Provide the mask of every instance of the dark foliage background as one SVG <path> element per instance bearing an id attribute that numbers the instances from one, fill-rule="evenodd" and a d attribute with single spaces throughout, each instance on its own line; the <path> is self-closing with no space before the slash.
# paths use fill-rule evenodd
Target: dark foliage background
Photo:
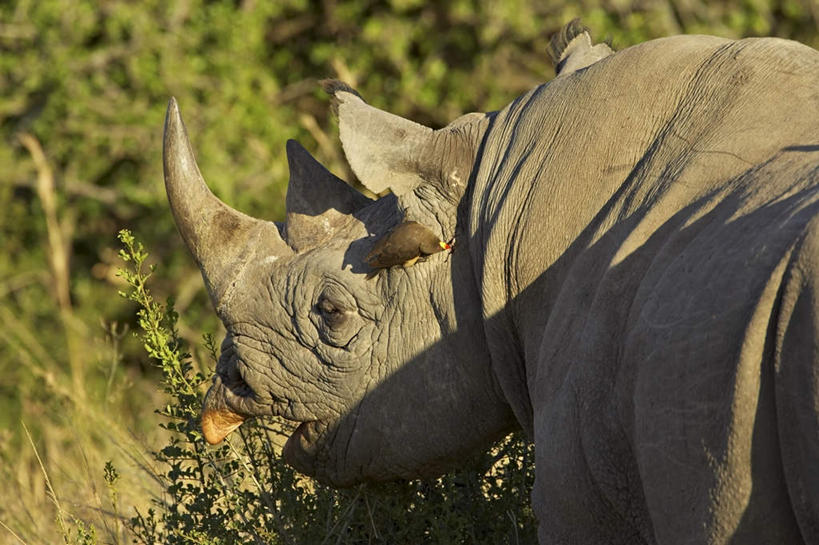
<path id="1" fill-rule="evenodd" d="M 208 375 L 212 363 L 201 341 L 203 331 L 221 335 L 198 274 L 175 231 L 164 197 L 161 170 L 161 130 L 168 97 L 179 99 L 204 174 L 218 197 L 247 213 L 268 219 L 282 219 L 287 177 L 284 142 L 295 137 L 336 173 L 354 182 L 341 154 L 327 103 L 315 81 L 334 76 L 354 85 L 372 104 L 437 128 L 465 111 L 496 109 L 554 74 L 545 52 L 550 34 L 579 15 L 599 38 L 610 37 L 616 48 L 675 33 L 710 33 L 729 37 L 778 35 L 819 47 L 817 0 L 730 0 L 718 3 L 701 0 L 474 1 L 358 0 L 207 1 L 203 0 L 8 0 L 0 4 L 0 321 L 0 512 L 0 542 L 53 543 L 58 539 L 90 540 L 90 523 L 96 520 L 97 540 L 124 542 L 124 518 L 147 510 L 153 498 L 167 497 L 166 464 L 150 455 L 180 433 L 159 428 L 154 409 L 179 401 L 159 388 L 164 372 L 145 355 L 132 302 L 116 294 L 127 286 L 115 273 L 122 266 L 115 234 L 126 226 L 147 246 L 158 269 L 150 281 L 156 301 L 173 294 L 180 317 L 174 330 L 192 353 L 191 372 Z M 431 484 L 396 485 L 394 495 Z M 113 460 L 119 477 L 102 471 L 106 460 Z M 463 531 L 460 542 L 485 542 Z M 514 453 L 525 457 L 526 446 L 518 440 Z M 489 471 L 477 461 L 473 476 Z M 507 489 L 500 492 L 525 496 L 525 491 Z M 416 512 L 416 521 L 432 520 Z"/>

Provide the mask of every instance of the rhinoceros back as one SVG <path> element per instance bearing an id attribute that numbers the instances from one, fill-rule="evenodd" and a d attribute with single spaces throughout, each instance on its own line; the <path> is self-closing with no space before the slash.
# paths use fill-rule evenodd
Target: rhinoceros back
<path id="1" fill-rule="evenodd" d="M 774 39 L 725 40 L 697 35 L 653 41 L 631 48 L 533 90 L 499 113 L 487 136 L 476 175 L 470 218 L 473 251 L 496 373 L 508 397 L 520 400 L 515 412 L 533 434 L 538 447 L 536 505 L 540 505 L 542 542 L 567 538 L 583 527 L 588 542 L 683 542 L 718 543 L 737 535 L 754 543 L 819 541 L 819 483 L 809 465 L 819 457 L 819 384 L 819 311 L 815 288 L 819 278 L 817 237 L 819 204 L 819 53 L 797 43 Z"/>

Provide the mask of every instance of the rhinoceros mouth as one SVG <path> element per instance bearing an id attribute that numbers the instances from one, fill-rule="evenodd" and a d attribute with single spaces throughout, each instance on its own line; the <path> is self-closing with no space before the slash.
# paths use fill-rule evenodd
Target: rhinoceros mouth
<path id="1" fill-rule="evenodd" d="M 256 395 L 252 388 L 236 369 L 235 365 L 231 366 L 232 372 L 227 374 L 217 373 L 214 378 L 214 382 L 204 399 L 201 420 L 201 430 L 206 441 L 210 444 L 215 445 L 220 443 L 246 420 L 252 417 L 256 411 L 252 410 Z"/>
<path id="2" fill-rule="evenodd" d="M 315 425 L 317 420 L 309 414 L 294 414 L 293 405 L 285 399 L 273 398 L 270 403 L 260 403 L 254 390 L 239 373 L 232 373 L 228 377 L 217 373 L 213 384 L 205 397 L 201 415 L 201 430 L 206 441 L 212 445 L 217 445 L 247 420 L 257 416 L 278 416 L 294 424 L 288 428 L 292 431 L 292 436 L 307 439 L 319 435 L 313 431 L 308 432 L 308 425 Z"/>
<path id="3" fill-rule="evenodd" d="M 284 427 L 292 434 L 287 443 L 299 444 L 309 449 L 309 444 L 319 439 L 320 431 L 328 426 L 318 426 L 319 416 L 305 406 L 272 394 L 263 389 L 257 389 L 260 385 L 251 383 L 251 378 L 246 375 L 247 367 L 240 358 L 234 346 L 230 345 L 223 350 L 212 385 L 204 399 L 201 415 L 201 431 L 206 441 L 213 446 L 220 443 L 247 420 L 259 416 L 274 416 L 282 418 L 293 424 Z"/>
<path id="4" fill-rule="evenodd" d="M 201 420 L 201 427 L 204 438 L 210 445 L 217 445 L 252 416 L 240 414 L 228 408 L 211 408 L 203 410 Z M 289 450 L 293 452 L 304 451 L 306 446 L 314 443 L 323 428 L 318 421 L 291 421 L 298 424 L 288 439 L 285 448 L 285 452 Z"/>
<path id="5" fill-rule="evenodd" d="M 203 411 L 202 415 L 201 426 L 202 432 L 205 439 L 210 445 L 216 445 L 222 442 L 224 438 L 241 425 L 248 418 L 227 408 L 223 409 L 212 409 Z"/>

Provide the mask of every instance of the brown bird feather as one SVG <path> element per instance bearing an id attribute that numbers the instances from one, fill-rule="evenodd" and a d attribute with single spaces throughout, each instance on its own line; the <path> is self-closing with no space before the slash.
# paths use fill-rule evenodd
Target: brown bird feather
<path id="1" fill-rule="evenodd" d="M 364 259 L 375 270 L 373 274 L 379 270 L 399 265 L 406 268 L 415 264 L 418 260 L 451 247 L 448 243 L 442 241 L 431 231 L 420 223 L 413 221 L 406 221 L 397 226 L 377 241 L 372 249 Z"/>

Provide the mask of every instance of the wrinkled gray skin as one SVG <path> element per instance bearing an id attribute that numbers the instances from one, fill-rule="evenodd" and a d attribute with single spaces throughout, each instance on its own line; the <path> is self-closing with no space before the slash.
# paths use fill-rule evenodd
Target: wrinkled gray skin
<path id="1" fill-rule="evenodd" d="M 370 202 L 330 175 L 295 142 L 287 144 L 291 172 L 286 225 L 256 220 L 229 209 L 209 193 L 196 168 L 175 101 L 170 104 L 166 126 L 165 161 L 168 196 L 181 233 L 202 270 L 213 303 L 228 332 L 202 418 L 209 440 L 218 441 L 246 416 L 275 414 L 302 423 L 284 450 L 293 466 L 335 485 L 438 473 L 518 425 L 536 442 L 536 479 L 533 497 L 541 544 L 819 543 L 819 53 L 797 43 L 775 39 L 726 40 L 702 36 L 682 36 L 648 42 L 611 55 L 578 46 L 558 76 L 493 114 L 469 114 L 437 132 L 372 108 L 343 86 L 334 87 L 342 144 L 354 173 L 375 193 L 391 188 L 393 194 Z M 431 227 L 443 241 L 456 236 L 457 246 L 409 269 L 393 268 L 368 281 L 362 260 L 376 239 L 405 216 Z"/>

